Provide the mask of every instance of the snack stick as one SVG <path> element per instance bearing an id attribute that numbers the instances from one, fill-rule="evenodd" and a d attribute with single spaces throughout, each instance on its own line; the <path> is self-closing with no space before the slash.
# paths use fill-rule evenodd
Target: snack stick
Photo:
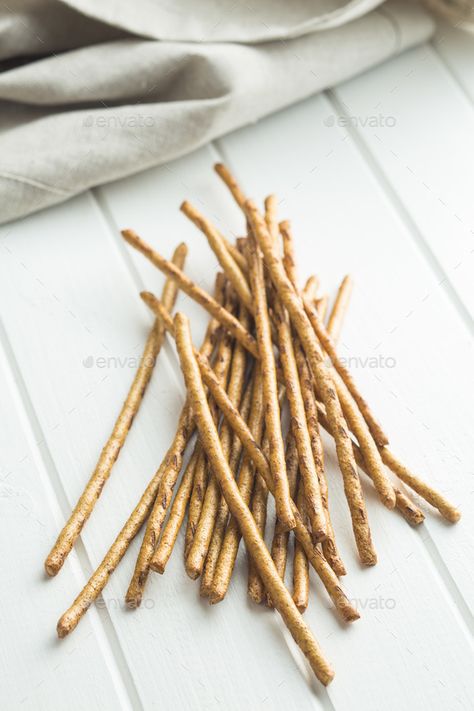
<path id="1" fill-rule="evenodd" d="M 195 355 L 199 365 L 202 377 L 219 408 L 241 441 L 245 451 L 249 454 L 265 484 L 274 496 L 273 481 L 268 460 L 254 439 L 251 432 L 239 412 L 233 405 L 212 370 L 207 360 L 196 350 Z M 345 595 L 333 571 L 318 549 L 314 547 L 310 533 L 303 523 L 295 503 L 290 499 L 292 510 L 296 523 L 295 534 L 301 542 L 311 564 L 315 569 L 324 585 L 335 606 L 346 621 L 352 621 L 360 617 Z M 174 337 L 175 333 L 173 322 L 167 312 L 156 299 L 153 307 L 161 318 L 166 329 Z"/>
<path id="2" fill-rule="evenodd" d="M 109 438 L 104 447 L 94 470 L 88 482 L 70 516 L 60 533 L 44 564 L 46 572 L 50 577 L 58 573 L 86 523 L 111 473 L 112 467 L 117 459 L 141 404 L 145 392 L 153 372 L 155 363 L 164 339 L 164 330 L 159 321 L 156 320 L 148 336 L 136 374 Z M 177 297 L 177 287 L 171 280 L 167 279 L 163 288 L 161 300 L 167 310 L 172 311 Z M 179 267 L 183 267 L 187 253 L 187 246 L 183 243 L 176 248 L 172 258 L 172 263 Z"/>
<path id="3" fill-rule="evenodd" d="M 314 300 L 314 304 L 317 310 L 320 317 L 321 321 L 324 321 L 327 310 L 328 304 L 328 298 L 326 293 L 324 295 Z"/>
<path id="4" fill-rule="evenodd" d="M 313 328 L 324 350 L 328 355 L 334 368 L 340 376 L 357 405 L 374 439 L 378 446 L 382 446 L 388 443 L 388 439 L 382 430 L 379 424 L 373 415 L 367 403 L 360 393 L 350 372 L 340 359 L 337 353 L 336 347 L 321 318 L 318 312 L 306 298 L 303 301 L 306 312 Z"/>
<path id="5" fill-rule="evenodd" d="M 271 547 L 271 555 L 278 573 L 284 581 L 288 553 L 289 531 L 282 531 L 277 519 L 274 528 L 274 532 Z M 287 437 L 286 456 L 286 460 L 287 472 L 290 489 L 290 494 L 293 500 L 296 500 L 296 494 L 299 462 L 298 459 L 298 453 L 294 436 L 290 430 Z M 267 593 L 266 603 L 268 607 L 274 607 L 271 598 Z"/>
<path id="6" fill-rule="evenodd" d="M 259 476 L 254 483 L 254 488 L 251 501 L 250 508 L 251 513 L 258 531 L 264 540 L 267 517 L 268 488 Z M 248 555 L 248 572 L 247 593 L 251 600 L 257 604 L 261 604 L 266 598 L 266 592 L 264 584 L 252 557 Z"/>
<path id="7" fill-rule="evenodd" d="M 246 200 L 246 197 L 234 177 L 226 166 L 220 163 L 216 163 L 214 166 L 215 171 L 223 181 L 229 189 L 237 204 L 242 210 Z"/>
<path id="8" fill-rule="evenodd" d="M 303 288 L 302 293 L 303 296 L 311 301 L 316 299 L 317 292 L 319 287 L 319 278 L 315 275 L 311 275 L 307 280 Z M 291 280 L 295 288 L 296 286 L 296 280 L 294 283 L 292 279 Z"/>
<path id="9" fill-rule="evenodd" d="M 383 462 L 396 474 L 399 479 L 440 512 L 440 513 L 448 522 L 455 523 L 460 520 L 461 516 L 459 510 L 446 499 L 443 495 L 410 471 L 386 446 L 380 449 Z"/>
<path id="10" fill-rule="evenodd" d="M 307 556 L 300 542 L 296 539 L 294 544 L 293 567 L 293 599 L 300 613 L 303 613 L 307 608 L 309 601 L 309 565 Z M 304 485 L 300 478 L 298 489 L 296 502 L 304 521 L 305 519 Z"/>
<path id="11" fill-rule="evenodd" d="M 174 489 L 179 475 L 188 438 L 176 435 L 173 446 L 173 450 L 169 457 L 170 463 L 161 479 L 153 508 L 149 516 L 133 573 L 125 597 L 127 605 L 131 608 L 140 606 L 150 570 L 150 565 L 167 513 L 172 501 Z M 219 381 L 225 385 L 231 355 L 232 338 L 226 331 L 222 336 L 217 348 L 216 361 L 214 365 L 214 369 Z M 200 455 L 194 473 L 194 480 L 196 480 L 200 466 L 206 465 Z M 233 308 L 234 303 L 232 296 L 228 295 L 225 302 L 228 309 Z M 217 418 L 217 408 L 213 402 L 212 406 Z M 218 295 L 222 299 L 223 292 Z"/>
<path id="12" fill-rule="evenodd" d="M 296 269 L 296 263 L 293 236 L 292 235 L 290 222 L 287 219 L 279 223 L 279 229 L 283 243 L 283 256 L 282 260 L 283 266 L 288 277 L 294 286 L 297 291 L 298 289 L 298 281 Z M 306 283 L 303 293 L 311 292 L 313 289 L 317 291 L 317 285 L 315 285 L 316 277 L 313 277 L 313 282 L 311 277 Z"/>
<path id="13" fill-rule="evenodd" d="M 247 246 L 247 257 L 252 295 L 255 305 L 254 315 L 262 376 L 266 431 L 270 446 L 270 464 L 272 477 L 275 487 L 275 501 L 277 517 L 287 529 L 293 528 L 295 523 L 290 504 L 289 486 L 286 471 L 284 447 L 281 429 L 280 411 L 275 361 L 268 310 L 262 262 L 257 245 L 253 239 L 249 239 Z"/>
<path id="14" fill-rule="evenodd" d="M 204 290 L 200 287 L 183 272 L 163 257 L 142 239 L 132 230 L 123 230 L 122 235 L 128 243 L 139 251 L 146 257 L 159 269 L 178 284 L 179 288 L 204 308 L 214 318 L 218 319 L 227 330 L 254 356 L 258 358 L 258 350 L 255 340 L 242 326 L 236 317 L 230 313 Z M 145 302 L 150 293 L 144 291 L 141 295 Z"/>
<path id="15" fill-rule="evenodd" d="M 215 573 L 219 557 L 222 547 L 226 531 L 229 518 L 229 510 L 224 497 L 220 494 L 220 500 L 214 528 L 206 559 L 204 569 L 201 578 L 200 595 L 207 598 L 211 593 Z M 239 462 L 241 458 L 242 448 L 242 443 L 234 433 L 229 464 L 232 472 L 237 476 Z M 245 422 L 248 420 L 252 402 L 253 380 L 253 376 L 247 385 L 240 407 L 240 413 Z"/>
<path id="16" fill-rule="evenodd" d="M 252 298 L 247 280 L 240 268 L 233 258 L 217 229 L 213 226 L 211 222 L 198 212 L 199 211 L 186 201 L 182 203 L 180 209 L 205 235 L 212 250 L 216 256 L 224 272 L 233 286 L 243 304 L 252 312 L 253 307 Z"/>
<path id="17" fill-rule="evenodd" d="M 326 536 L 326 521 L 318 477 L 316 470 L 307 424 L 306 415 L 292 340 L 291 330 L 286 313 L 278 301 L 275 306 L 280 356 L 286 385 L 286 391 L 291 417 L 291 428 L 296 445 L 301 476 L 304 482 L 304 486 L 307 509 L 313 535 L 316 542 L 323 540 Z"/>
<path id="18" fill-rule="evenodd" d="M 275 194 L 271 194 L 266 197 L 264 202 L 265 210 L 265 219 L 269 233 L 274 243 L 276 248 L 277 248 L 279 236 L 279 229 L 277 219 L 277 200 Z"/>
<path id="19" fill-rule="evenodd" d="M 349 433 L 332 379 L 323 362 L 321 351 L 315 334 L 300 298 L 296 293 L 291 282 L 288 278 L 281 262 L 273 251 L 270 239 L 264 223 L 254 203 L 246 201 L 246 213 L 254 233 L 263 252 L 267 268 L 278 294 L 287 310 L 304 349 L 318 391 L 327 410 L 330 427 L 335 439 L 337 455 L 344 483 L 344 489 L 350 510 L 355 540 L 361 561 L 366 565 L 375 565 L 377 558 L 372 542 L 365 504 L 355 462 Z"/>
<path id="20" fill-rule="evenodd" d="M 210 603 L 214 604 L 223 600 L 228 589 L 233 571 L 241 537 L 240 530 L 236 521 L 231 517 L 226 529 L 209 594 Z M 261 441 L 264 423 L 264 407 L 262 391 L 262 381 L 260 367 L 256 364 L 252 392 L 252 401 L 248 424 L 249 429 L 258 445 Z M 238 478 L 238 485 L 242 498 L 248 506 L 251 499 L 254 482 L 254 464 L 249 455 L 244 454 Z"/>
<path id="21" fill-rule="evenodd" d="M 330 335 L 334 344 L 337 345 L 340 335 L 343 323 L 349 304 L 353 288 L 353 281 L 351 275 L 346 275 L 339 286 L 336 298 L 328 320 L 327 331 Z"/>
<path id="22" fill-rule="evenodd" d="M 394 487 L 396 498 L 396 507 L 407 521 L 413 525 L 418 525 L 423 522 L 425 517 L 423 513 L 409 498 L 406 494 L 396 487 Z M 366 467 L 362 453 L 358 445 L 353 442 L 352 444 L 355 460 L 359 468 L 370 478 L 372 477 Z M 318 412 L 318 419 L 324 429 L 331 435 L 331 432 L 324 407 L 321 403 L 317 402 Z"/>
<path id="23" fill-rule="evenodd" d="M 299 339 L 295 347 L 296 364 L 300 386 L 313 460 L 319 484 L 320 493 L 325 516 L 326 528 L 326 537 L 322 543 L 322 551 L 327 561 L 338 577 L 346 574 L 345 567 L 337 549 L 334 532 L 330 518 L 327 482 L 324 467 L 324 454 L 319 430 L 317 409 L 312 380 L 307 362 Z M 287 274 L 296 290 L 296 273 L 293 237 L 288 225 L 285 225 L 284 234 L 284 252 L 286 249 L 288 267 Z M 307 281 L 302 294 L 311 300 L 319 285 L 319 279 L 311 276 Z M 302 576 L 301 584 L 304 592 L 304 568 L 308 564 L 304 560 L 305 555 L 303 551 L 296 556 L 296 550 L 302 547 L 295 542 L 295 557 L 302 559 L 298 564 L 302 569 L 296 572 Z M 298 494 L 302 501 L 304 497 L 304 481 L 301 481 Z"/>
<path id="24" fill-rule="evenodd" d="M 201 513 L 192 542 L 186 557 L 186 571 L 191 579 L 195 579 L 201 575 L 202 570 L 212 537 L 220 499 L 220 490 L 218 481 L 211 471 L 210 479 L 206 490 Z M 246 364 L 246 351 L 240 344 L 236 343 L 233 350 L 227 393 L 232 403 L 238 408 L 243 392 Z M 231 454 L 232 438 L 232 431 L 228 423 L 224 420 L 220 433 L 222 449 L 227 462 Z M 245 307 L 241 305 L 240 310 L 240 320 L 247 329 L 251 320 Z"/>
<path id="25" fill-rule="evenodd" d="M 324 658 L 318 644 L 296 608 L 290 595 L 279 577 L 267 548 L 259 533 L 252 516 L 241 496 L 234 478 L 223 455 L 219 436 L 208 407 L 199 367 L 194 356 L 190 335 L 188 319 L 182 314 L 175 316 L 176 343 L 182 369 L 196 425 L 199 431 L 201 441 L 211 464 L 214 474 L 218 479 L 231 512 L 239 524 L 247 549 L 254 560 L 267 589 L 271 593 L 275 606 L 298 645 L 307 658 L 315 675 L 324 684 L 328 684 L 335 674 Z"/>
<path id="26" fill-rule="evenodd" d="M 70 633 L 77 625 L 82 617 L 90 606 L 102 592 L 108 581 L 125 554 L 130 544 L 141 528 L 152 508 L 158 491 L 160 481 L 167 465 L 166 455 L 163 461 L 148 485 L 132 513 L 115 539 L 105 556 L 71 606 L 60 619 L 57 626 L 58 637 L 63 637 Z M 211 355 L 217 338 L 220 332 L 220 323 L 213 318 L 208 324 L 200 352 L 204 358 L 208 359 Z M 223 294 L 224 282 L 222 274 L 217 274 L 215 282 L 215 291 L 217 299 Z M 178 433 L 181 421 L 186 415 L 188 409 L 186 403 L 180 415 L 177 428 Z M 165 323 L 161 320 L 162 324 L 166 327 Z"/>

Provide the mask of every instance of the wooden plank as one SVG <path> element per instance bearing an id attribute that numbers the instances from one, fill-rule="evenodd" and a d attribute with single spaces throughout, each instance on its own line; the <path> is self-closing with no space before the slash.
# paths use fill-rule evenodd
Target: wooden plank
<path id="1" fill-rule="evenodd" d="M 8 250 L 1 266 L 1 294 L 12 306 L 5 314 L 5 327 L 70 505 L 75 500 L 92 469 L 132 377 L 132 357 L 137 355 L 151 320 L 137 295 L 137 288 L 115 243 L 90 196 L 85 196 L 16 224 L 3 242 Z M 103 597 L 143 706 L 148 708 L 162 698 L 167 708 L 263 708 L 269 705 L 283 709 L 322 708 L 319 699 L 326 693 L 320 688 L 308 696 L 307 673 L 292 662 L 276 616 L 249 607 L 241 588 L 231 591 L 225 603 L 215 609 L 200 601 L 196 584 L 192 584 L 183 571 L 181 540 L 166 576 L 152 575 L 142 608 L 134 613 L 124 609 L 122 602 L 138 549 L 138 539 L 107 587 Z M 82 537 L 92 565 L 96 566 L 162 458 L 171 439 L 183 399 L 183 385 L 177 379 L 176 363 L 162 353 L 149 391 L 112 476 Z M 170 184 L 168 172 L 162 185 L 158 186 L 150 206 L 161 200 L 160 216 L 167 214 L 169 230 L 161 250 L 169 254 L 177 238 L 182 220 L 165 188 Z M 199 276 L 212 282 L 215 267 L 207 252 L 206 270 Z M 48 610 L 54 624 L 66 601 Z M 153 273 L 157 290 L 164 280 Z M 130 224 L 137 224 L 130 209 Z M 72 599 L 77 585 L 68 590 Z"/>
<path id="2" fill-rule="evenodd" d="M 95 611 L 74 637 L 58 642 L 55 633 L 56 612 L 67 606 L 71 593 L 85 580 L 75 553 L 61 576 L 54 580 L 47 580 L 42 570 L 42 560 L 61 520 L 56 499 L 37 443 L 31 429 L 3 350 L 0 350 L 0 376 L 2 424 L 0 431 L 0 525 L 2 539 L 0 605 L 2 640 L 0 647 L 0 662 L 2 673 L 0 704 L 5 709 L 34 709 L 67 708 L 79 711 L 85 708 L 131 709 Z"/>
<path id="3" fill-rule="evenodd" d="M 462 374 L 469 372 L 469 338 L 462 319 L 428 267 L 409 233 L 351 140 L 341 127 L 324 125 L 333 108 L 324 97 L 315 98 L 223 139 L 219 145 L 248 193 L 260 200 L 271 190 L 279 196 L 281 217 L 293 219 L 302 278 L 315 270 L 332 293 L 346 271 L 355 275 L 356 288 L 340 349 L 353 369 L 359 383 L 388 431 L 397 452 L 463 509 L 464 519 L 457 527 L 448 527 L 429 511 L 426 524 L 416 532 L 369 497 L 369 514 L 380 561 L 374 569 L 361 571 L 355 561 L 347 513 L 335 469 L 330 467 L 335 526 L 349 569 L 346 585 L 365 608 L 361 622 L 351 627 L 350 632 L 333 629 L 315 602 L 307 614 L 322 632 L 338 668 L 343 670 L 328 692 L 336 708 L 398 708 L 403 705 L 441 708 L 463 690 L 464 700 L 472 697 L 469 678 L 445 645 L 456 636 L 462 645 L 467 644 L 466 626 L 471 620 L 465 606 L 472 605 L 473 582 L 469 564 L 472 548 L 472 486 L 469 479 L 470 443 L 469 424 L 472 390 Z M 463 596 L 458 610 L 446 590 L 456 588 Z M 440 556 L 428 554 L 424 538 L 428 537 Z M 379 678 L 390 678 L 390 698 Z M 350 695 L 356 684 L 359 693 Z"/>
<path id="4" fill-rule="evenodd" d="M 333 93 L 337 102 L 336 111 L 342 111 L 345 116 L 334 116 L 334 106 L 329 112 L 337 123 L 343 123 L 345 129 L 355 137 L 387 188 L 391 192 L 399 210 L 426 257 L 439 265 L 437 272 L 440 281 L 453 297 L 457 297 L 459 310 L 472 316 L 474 305 L 472 278 L 474 251 L 472 243 L 474 216 L 471 189 L 474 178 L 474 166 L 466 158 L 474 149 L 473 121 L 474 111 L 465 95 L 431 47 L 427 45 L 402 54 L 394 60 L 336 88 Z"/>

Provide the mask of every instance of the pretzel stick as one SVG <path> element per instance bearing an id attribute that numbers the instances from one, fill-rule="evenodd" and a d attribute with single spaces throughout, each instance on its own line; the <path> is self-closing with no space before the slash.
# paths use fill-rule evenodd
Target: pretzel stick
<path id="1" fill-rule="evenodd" d="M 254 463 L 267 488 L 274 496 L 274 486 L 268 460 L 256 442 L 250 430 L 220 384 L 208 362 L 196 349 L 194 352 L 204 381 L 222 413 L 229 422 L 234 431 L 241 441 L 246 452 Z M 308 557 L 309 561 L 316 571 L 339 612 L 346 621 L 352 621 L 359 618 L 359 614 L 353 607 L 343 591 L 336 576 L 320 552 L 313 544 L 311 535 L 302 520 L 294 501 L 289 500 L 296 523 L 294 531 L 296 536 L 301 542 Z M 162 318 L 163 324 L 168 332 L 174 336 L 174 329 L 173 322 L 169 314 L 155 297 L 149 303 L 155 313 Z"/>
<path id="2" fill-rule="evenodd" d="M 275 522 L 274 531 L 271 548 L 271 555 L 280 578 L 284 581 L 288 553 L 289 531 L 282 531 L 277 519 Z M 295 500 L 296 494 L 299 462 L 298 461 L 298 453 L 294 436 L 290 431 L 287 436 L 286 457 L 286 463 L 291 497 Z M 266 602 L 268 607 L 273 607 L 271 596 L 267 593 Z"/>
<path id="3" fill-rule="evenodd" d="M 324 321 L 325 316 L 327 311 L 328 303 L 328 299 L 327 294 L 320 297 L 315 299 L 314 304 L 317 310 L 321 320 Z"/>
<path id="4" fill-rule="evenodd" d="M 253 231 L 262 250 L 269 273 L 280 298 L 287 309 L 306 354 L 318 390 L 326 407 L 332 432 L 335 438 L 337 455 L 344 483 L 344 488 L 350 511 L 355 539 L 361 561 L 364 565 L 374 565 L 376 561 L 376 554 L 372 544 L 365 504 L 351 446 L 351 440 L 332 379 L 322 361 L 322 355 L 313 329 L 300 299 L 287 276 L 282 263 L 274 253 L 266 227 L 254 203 L 246 201 L 246 213 Z"/>
<path id="5" fill-rule="evenodd" d="M 159 321 L 155 321 L 148 336 L 136 374 L 109 438 L 101 452 L 98 462 L 85 488 L 44 563 L 46 573 L 52 577 L 58 573 L 91 514 L 116 461 L 137 413 L 153 371 L 155 363 L 164 339 L 164 331 Z M 164 285 L 161 299 L 169 311 L 173 310 L 177 295 L 177 286 L 168 278 Z M 171 261 L 179 267 L 183 267 L 187 253 L 187 246 L 183 243 L 176 248 Z"/>
<path id="6" fill-rule="evenodd" d="M 461 513 L 442 494 L 426 483 L 408 469 L 387 447 L 383 447 L 380 451 L 384 462 L 397 476 L 402 482 L 408 486 L 431 505 L 438 510 L 445 519 L 451 523 L 455 523 L 461 519 Z"/>
<path id="7" fill-rule="evenodd" d="M 346 275 L 343 279 L 338 289 L 336 299 L 330 314 L 327 326 L 327 331 L 330 335 L 334 344 L 336 345 L 339 339 L 343 323 L 349 304 L 353 288 L 353 281 L 351 275 Z"/>
<path id="8" fill-rule="evenodd" d="M 250 508 L 255 524 L 263 540 L 264 539 L 266 526 L 267 514 L 268 489 L 264 481 L 259 476 L 255 481 Z M 264 584 L 253 558 L 248 556 L 248 572 L 247 593 L 251 600 L 257 604 L 261 604 L 266 598 L 266 593 Z M 268 438 L 266 442 L 268 445 Z"/>
<path id="9" fill-rule="evenodd" d="M 310 373 L 301 344 L 298 338 L 295 349 L 296 363 L 307 426 L 314 465 L 319 484 L 321 498 L 325 516 L 326 528 L 326 537 L 321 544 L 324 556 L 338 577 L 346 574 L 345 567 L 337 549 L 334 532 L 330 518 L 327 481 L 324 469 L 324 454 L 319 429 L 317 407 Z M 294 243 L 289 223 L 285 222 L 280 224 L 284 248 L 284 262 L 287 274 L 295 290 L 297 285 L 296 263 L 294 255 Z M 302 294 L 311 301 L 319 285 L 318 277 L 310 277 L 307 281 Z M 302 584 L 304 589 L 304 550 L 296 556 L 302 561 L 297 564 L 300 568 L 297 573 L 303 576 Z M 304 480 L 300 484 L 299 498 L 304 499 Z M 300 547 L 296 545 L 295 551 Z"/>
<path id="10" fill-rule="evenodd" d="M 396 487 L 394 487 L 396 498 L 396 507 L 407 521 L 413 525 L 418 525 L 423 522 L 425 517 L 423 513 L 409 498 L 406 494 Z M 372 478 L 366 467 L 362 453 L 358 445 L 352 442 L 354 457 L 358 467 L 370 478 Z M 331 432 L 324 407 L 321 403 L 318 402 L 318 419 L 324 429 L 331 435 Z"/>
<path id="11" fill-rule="evenodd" d="M 219 555 L 214 576 L 209 594 L 210 604 L 215 604 L 223 600 L 228 589 L 236 559 L 241 535 L 236 519 L 230 518 Z M 264 422 L 264 407 L 262 391 L 262 381 L 260 367 L 256 366 L 252 391 L 252 402 L 248 425 L 251 432 L 257 444 L 261 442 Z M 249 505 L 251 499 L 254 482 L 254 467 L 253 462 L 249 455 L 245 453 L 238 478 L 238 487 L 245 504 Z"/>
<path id="12" fill-rule="evenodd" d="M 146 257 L 159 269 L 178 284 L 179 288 L 195 301 L 205 308 L 212 317 L 218 319 L 227 330 L 253 355 L 258 359 L 258 349 L 254 338 L 245 330 L 236 317 L 229 312 L 206 292 L 170 262 L 165 259 L 132 230 L 123 230 L 122 235 L 128 243 L 139 251 Z M 141 298 L 145 298 L 148 292 L 144 292 Z"/>
<path id="13" fill-rule="evenodd" d="M 240 299 L 249 310 L 252 311 L 253 305 L 251 294 L 246 278 L 230 253 L 219 232 L 214 227 L 211 222 L 198 212 L 199 211 L 186 201 L 182 203 L 180 210 L 205 234 L 211 248 Z"/>
<path id="14" fill-rule="evenodd" d="M 211 464 L 214 474 L 218 479 L 232 515 L 237 519 L 247 548 L 257 565 L 261 576 L 274 601 L 275 607 L 281 615 L 293 638 L 307 658 L 317 678 L 324 684 L 328 684 L 335 674 L 324 658 L 315 639 L 301 617 L 292 599 L 278 575 L 265 545 L 255 525 L 254 519 L 240 495 L 238 488 L 223 454 L 219 437 L 208 406 L 199 368 L 193 353 L 188 320 L 182 313 L 175 317 L 176 340 L 181 366 L 201 441 Z"/>
<path id="15" fill-rule="evenodd" d="M 277 218 L 277 200 L 275 194 L 270 194 L 272 195 L 267 196 L 264 203 L 265 207 L 265 220 L 270 235 L 275 245 L 278 245 L 279 232 Z"/>
<path id="16" fill-rule="evenodd" d="M 229 189 L 236 202 L 239 207 L 243 209 L 246 199 L 244 194 L 237 182 L 228 169 L 225 165 L 217 162 L 214 166 L 215 171 L 223 181 Z"/>
<path id="17" fill-rule="evenodd" d="M 209 478 L 209 469 L 207 460 L 202 450 L 201 444 L 197 443 L 200 453 L 194 474 L 193 486 L 189 504 L 187 525 L 186 529 L 185 538 L 184 557 L 186 561 L 194 539 L 195 534 L 201 514 Z M 214 369 L 220 382 L 226 387 L 229 370 L 232 356 L 232 340 L 227 332 L 220 342 L 217 350 Z M 234 308 L 235 304 L 234 294 L 229 292 L 226 299 L 226 305 L 229 310 Z M 219 419 L 219 413 L 215 403 L 211 399 L 210 406 L 216 424 Z"/>
<path id="18" fill-rule="evenodd" d="M 309 602 L 309 568 L 308 559 L 304 550 L 300 542 L 295 540 L 294 548 L 293 567 L 293 599 L 301 614 L 306 610 Z M 305 521 L 304 485 L 301 479 L 298 486 L 297 501 L 297 505 Z"/>
<path id="19" fill-rule="evenodd" d="M 211 593 L 212 586 L 219 556 L 221 551 L 229 517 L 229 510 L 225 498 L 221 495 L 215 524 L 205 563 L 204 569 L 201 578 L 200 595 L 207 598 Z M 242 450 L 242 442 L 233 434 L 233 441 L 229 461 L 229 465 L 232 472 L 237 472 Z M 253 377 L 248 384 L 240 406 L 240 414 L 246 423 L 250 414 L 253 385 Z"/>
<path id="20" fill-rule="evenodd" d="M 286 313 L 278 301 L 274 312 L 276 317 L 280 355 L 286 386 L 286 393 L 289 405 L 291 417 L 291 428 L 296 445 L 301 476 L 303 480 L 308 514 L 313 535 L 316 541 L 322 541 L 326 536 L 326 520 L 321 495 L 320 487 L 315 465 L 307 424 L 306 415 L 292 340 L 291 330 Z"/>
<path id="21" fill-rule="evenodd" d="M 200 517 L 192 543 L 186 557 L 186 572 L 193 580 L 200 576 L 210 544 L 219 505 L 220 491 L 218 480 L 212 473 L 207 488 Z M 246 350 L 236 342 L 234 349 L 227 391 L 230 399 L 235 406 L 239 406 L 242 395 L 244 383 L 246 360 Z M 221 446 L 227 462 L 231 453 L 232 437 L 232 431 L 228 423 L 224 422 L 221 428 Z M 240 307 L 240 319 L 247 329 L 250 319 L 245 307 Z"/>
<path id="22" fill-rule="evenodd" d="M 275 500 L 277 517 L 285 527 L 289 529 L 294 528 L 295 523 L 290 504 L 289 487 L 286 471 L 284 448 L 281 430 L 280 412 L 275 362 L 263 272 L 263 266 L 257 245 L 253 239 L 249 239 L 247 246 L 247 260 L 249 264 L 249 274 L 253 299 L 255 304 L 255 310 L 254 314 L 258 347 L 261 362 L 266 431 L 270 446 L 270 464 L 272 476 L 275 486 Z"/>

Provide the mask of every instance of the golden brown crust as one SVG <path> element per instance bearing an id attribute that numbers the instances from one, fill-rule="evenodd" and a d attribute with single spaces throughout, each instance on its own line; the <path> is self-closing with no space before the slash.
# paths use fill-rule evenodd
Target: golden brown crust
<path id="1" fill-rule="evenodd" d="M 254 203 L 246 201 L 246 213 L 258 242 L 264 254 L 266 265 L 279 296 L 288 311 L 290 318 L 303 346 L 317 389 L 326 408 L 331 429 L 335 439 L 337 455 L 344 483 L 344 488 L 350 511 L 355 539 L 361 561 L 364 565 L 374 565 L 377 561 L 375 550 L 372 543 L 365 504 L 355 463 L 349 433 L 332 379 L 323 362 L 322 353 L 300 297 L 296 293 L 279 259 L 274 253 L 266 227 Z"/>
<path id="2" fill-rule="evenodd" d="M 156 359 L 161 349 L 165 333 L 159 321 L 155 321 L 147 339 L 137 371 L 124 403 L 108 440 L 103 448 L 95 469 L 68 520 L 59 535 L 44 564 L 47 574 L 53 576 L 58 573 L 92 511 L 108 479 L 136 415 L 153 372 Z M 161 298 L 162 302 L 169 311 L 173 310 L 178 290 L 172 280 L 166 279 Z M 187 246 L 183 243 L 176 248 L 171 261 L 178 267 L 183 267 L 187 253 Z"/>
<path id="3" fill-rule="evenodd" d="M 265 411 L 266 434 L 270 444 L 270 464 L 272 476 L 275 486 L 275 499 L 277 516 L 284 526 L 289 529 L 294 528 L 294 520 L 289 500 L 289 488 L 286 470 L 283 439 L 281 430 L 280 413 L 276 368 L 263 272 L 263 264 L 255 241 L 249 238 L 247 245 L 247 260 L 249 264 L 249 273 L 252 295 L 255 306 L 254 313 L 257 340 L 262 376 Z"/>
<path id="4" fill-rule="evenodd" d="M 300 542 L 295 540 L 293 559 L 293 599 L 301 614 L 307 609 L 309 601 L 309 565 L 307 556 Z M 302 516 L 304 522 L 306 523 L 305 513 L 304 488 L 301 479 L 298 484 L 298 489 L 296 502 Z"/>
<path id="5" fill-rule="evenodd" d="M 339 286 L 335 301 L 328 320 L 327 327 L 327 331 L 330 335 L 334 344 L 337 345 L 340 335 L 344 319 L 348 309 L 353 287 L 353 281 L 351 275 L 346 275 Z"/>
<path id="6" fill-rule="evenodd" d="M 125 240 L 139 251 L 146 257 L 159 269 L 178 284 L 179 288 L 208 311 L 210 315 L 220 321 L 225 328 L 254 356 L 259 357 L 256 343 L 252 336 L 244 329 L 236 317 L 229 312 L 204 290 L 179 269 L 163 257 L 132 230 L 123 230 L 122 234 Z M 147 299 L 151 296 L 148 292 L 144 292 L 140 295 L 148 303 Z"/>
<path id="7" fill-rule="evenodd" d="M 210 461 L 214 474 L 218 479 L 232 515 L 237 519 L 248 551 L 257 566 L 266 588 L 270 593 L 276 609 L 281 615 L 296 642 L 307 658 L 316 676 L 322 683 L 327 684 L 332 680 L 334 673 L 324 657 L 316 641 L 299 613 L 283 583 L 279 577 L 272 560 L 250 512 L 242 498 L 228 465 L 223 456 L 219 437 L 207 404 L 201 379 L 200 370 L 195 358 L 189 332 L 189 323 L 181 313 L 175 317 L 176 342 L 190 401 L 202 444 Z"/>

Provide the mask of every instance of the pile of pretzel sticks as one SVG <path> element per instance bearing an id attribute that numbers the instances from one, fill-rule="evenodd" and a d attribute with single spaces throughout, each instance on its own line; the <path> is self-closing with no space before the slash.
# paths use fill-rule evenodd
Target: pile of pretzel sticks
<path id="1" fill-rule="evenodd" d="M 290 223 L 277 221 L 275 195 L 267 196 L 263 215 L 253 201 L 247 199 L 225 165 L 214 166 L 243 213 L 247 236 L 231 242 L 187 201 L 180 209 L 202 231 L 223 269 L 217 274 L 213 297 L 188 278 L 183 270 L 188 249 L 181 243 L 169 262 L 132 230 L 123 230 L 123 237 L 167 276 L 161 299 L 146 291 L 140 295 L 155 316 L 133 384 L 90 480 L 46 560 L 47 575 L 56 576 L 70 552 L 103 489 L 138 410 L 166 333 L 175 340 L 187 393 L 172 443 L 142 496 L 96 571 L 56 626 L 60 638 L 70 633 L 104 588 L 132 541 L 145 523 L 143 539 L 126 595 L 127 606 L 139 607 L 150 571 L 164 572 L 182 526 L 186 525 L 185 542 L 185 569 L 192 579 L 200 578 L 200 592 L 212 605 L 225 599 L 242 537 L 249 557 L 248 594 L 255 601 L 276 608 L 322 684 L 329 684 L 334 674 L 302 616 L 308 604 L 310 566 L 314 568 L 340 617 L 348 623 L 360 618 L 341 586 L 339 578 L 346 573 L 331 522 L 321 429 L 326 430 L 334 441 L 360 563 L 372 567 L 377 561 L 358 470 L 369 477 L 384 507 L 396 510 L 414 527 L 424 521 L 424 513 L 400 486 L 401 481 L 454 524 L 460 513 L 439 493 L 413 473 L 389 450 L 387 437 L 338 354 L 336 345 L 351 292 L 351 278 L 344 278 L 328 320 L 324 319 L 328 298 L 318 296 L 319 281 L 312 275 L 301 289 L 298 282 Z M 211 316 L 200 350 L 192 344 L 188 320 L 183 313 L 172 314 L 179 289 L 200 304 Z M 269 551 L 264 540 L 268 494 L 275 498 L 274 537 Z M 294 533 L 293 586 L 291 593 L 284 584 L 290 532 Z M 289 413 L 289 427 L 282 426 L 283 410 Z M 191 451 L 182 472 L 188 446 Z"/>

